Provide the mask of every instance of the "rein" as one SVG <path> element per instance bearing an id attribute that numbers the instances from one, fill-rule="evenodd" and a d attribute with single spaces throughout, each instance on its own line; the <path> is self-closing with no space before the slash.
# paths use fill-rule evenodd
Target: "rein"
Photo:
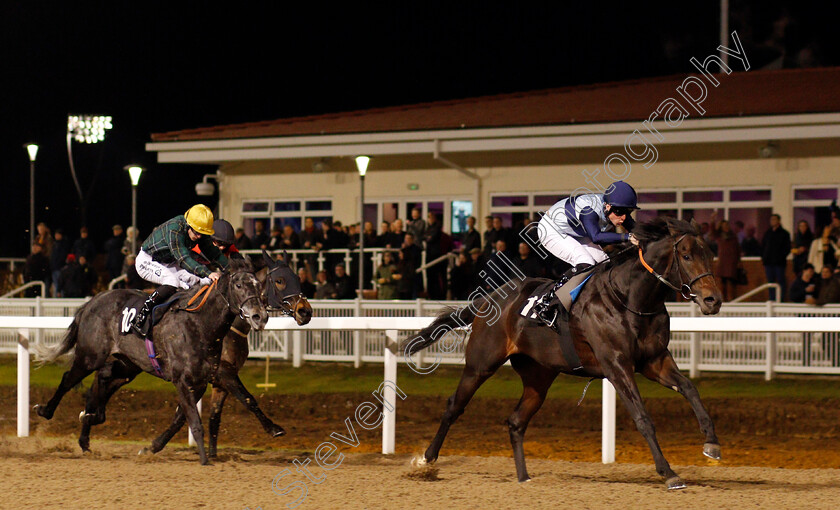
<path id="1" fill-rule="evenodd" d="M 697 294 L 692 292 L 692 288 L 695 283 L 701 279 L 708 276 L 713 276 L 712 272 L 705 272 L 693 278 L 687 283 L 683 283 L 683 274 L 684 270 L 679 262 L 677 250 L 679 243 L 689 234 L 684 234 L 673 243 L 673 254 L 672 263 L 675 263 L 680 281 L 680 286 L 678 287 L 673 284 L 646 262 L 644 258 L 642 248 L 638 248 L 639 260 L 647 272 L 656 277 L 659 281 L 675 291 L 680 293 L 684 299 L 696 302 Z M 618 296 L 612 283 L 612 268 L 610 268 L 609 279 L 609 287 L 613 294 L 628 311 L 640 316 L 650 316 L 659 314 L 666 310 L 663 303 L 663 309 L 655 312 L 640 312 L 632 309 L 622 300 Z M 666 274 L 672 272 L 672 264 L 670 264 L 666 270 Z"/>
<path id="2" fill-rule="evenodd" d="M 207 285 L 203 286 L 193 297 L 191 297 L 187 304 L 188 307 L 193 304 L 196 299 L 204 293 L 204 296 L 200 303 L 194 308 L 184 308 L 185 311 L 190 312 L 196 312 L 202 308 L 206 302 L 211 292 L 216 286 L 218 280 L 214 280 L 209 286 Z"/>

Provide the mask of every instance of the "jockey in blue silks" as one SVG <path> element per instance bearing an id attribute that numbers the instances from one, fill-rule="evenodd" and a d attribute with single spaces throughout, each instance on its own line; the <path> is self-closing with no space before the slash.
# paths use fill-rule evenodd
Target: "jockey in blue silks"
<path id="1" fill-rule="evenodd" d="M 632 233 L 618 233 L 614 231 L 616 226 L 623 226 L 628 232 L 636 225 L 630 214 L 637 209 L 637 194 L 630 185 L 622 181 L 616 181 L 610 185 L 603 194 L 586 194 L 568 197 L 554 204 L 542 218 L 538 225 L 539 242 L 552 254 L 572 266 L 558 281 L 555 286 L 555 291 L 575 275 L 586 271 L 596 264 L 608 258 L 601 246 L 629 241 L 635 245 L 639 244 Z M 552 320 L 547 314 L 553 291 L 543 296 L 536 306 L 539 315 L 547 320 Z"/>

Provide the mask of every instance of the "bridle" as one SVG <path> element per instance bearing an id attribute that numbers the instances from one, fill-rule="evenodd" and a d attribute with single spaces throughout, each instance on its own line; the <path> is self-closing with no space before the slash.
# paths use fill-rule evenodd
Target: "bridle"
<path id="1" fill-rule="evenodd" d="M 280 307 L 274 307 L 267 303 L 267 308 L 270 310 L 276 310 L 286 316 L 294 318 L 295 316 L 295 311 L 303 298 L 305 300 L 305 295 L 301 292 L 295 293 L 280 297 L 280 303 L 284 305 L 288 308 Z M 284 266 L 279 265 L 270 269 L 269 270 L 266 278 L 267 282 L 271 280 L 270 276 L 272 272 L 280 269 Z"/>
<path id="2" fill-rule="evenodd" d="M 681 294 L 684 299 L 691 301 L 696 302 L 697 294 L 692 291 L 694 284 L 704 277 L 713 276 L 712 272 L 705 272 L 691 279 L 679 261 L 678 244 L 689 234 L 683 234 L 673 243 L 673 256 L 672 261 L 665 270 L 665 274 L 670 274 L 673 270 L 673 266 L 676 265 L 680 283 L 679 287 L 673 284 L 645 261 L 641 246 L 638 250 L 640 262 L 647 272 L 654 276 L 662 283 L 673 290 Z M 662 311 L 650 312 L 641 312 L 631 309 L 623 300 L 619 298 L 612 284 L 612 267 L 610 269 L 608 285 L 616 298 L 627 309 L 637 315 L 644 316 L 657 315 Z M 683 279 L 683 272 L 689 280 L 687 284 Z"/>
<path id="3" fill-rule="evenodd" d="M 239 310 L 237 311 L 231 304 L 216 284 L 218 282 L 214 282 L 211 285 L 211 291 L 213 287 L 215 287 L 223 301 L 225 302 L 229 310 L 234 313 L 238 315 L 242 320 L 247 320 L 253 315 L 245 313 L 243 308 L 246 303 L 253 299 L 260 300 L 260 295 L 254 295 L 247 298 L 241 303 L 239 305 Z M 231 282 L 228 281 L 228 290 L 230 287 Z"/>

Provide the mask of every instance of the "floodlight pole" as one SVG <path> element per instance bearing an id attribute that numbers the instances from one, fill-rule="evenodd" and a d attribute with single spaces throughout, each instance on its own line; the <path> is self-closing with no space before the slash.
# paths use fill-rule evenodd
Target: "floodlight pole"
<path id="1" fill-rule="evenodd" d="M 364 236 L 365 232 L 364 227 L 364 181 L 366 172 L 370 159 L 368 156 L 357 156 L 355 160 L 360 177 L 360 215 L 359 238 L 359 259 L 358 280 L 359 300 L 363 299 L 364 281 Z"/>
<path id="2" fill-rule="evenodd" d="M 137 255 L 137 237 L 138 233 L 137 224 L 137 185 L 138 187 L 140 177 L 144 169 L 137 165 L 129 165 L 123 168 L 128 171 L 131 179 L 132 189 L 132 222 L 131 224 L 135 230 L 134 236 L 132 239 L 132 254 Z"/>
<path id="3" fill-rule="evenodd" d="M 38 149 L 38 145 L 34 144 L 27 144 L 26 147 L 30 161 L 30 248 L 35 242 L 35 223 L 34 219 L 35 213 L 35 187 L 34 183 L 35 173 L 35 161 Z"/>

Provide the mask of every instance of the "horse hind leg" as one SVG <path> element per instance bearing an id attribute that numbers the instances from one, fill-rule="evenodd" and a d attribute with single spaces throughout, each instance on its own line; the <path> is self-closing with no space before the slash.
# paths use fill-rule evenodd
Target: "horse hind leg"
<path id="1" fill-rule="evenodd" d="M 89 451 L 91 426 L 103 423 L 106 418 L 105 411 L 107 403 L 117 390 L 132 381 L 142 370 L 135 366 L 130 367 L 119 361 L 112 361 L 98 371 L 95 382 L 88 391 L 85 409 L 80 415 L 80 420 L 82 424 L 79 440 L 79 444 L 83 451 Z"/>
<path id="2" fill-rule="evenodd" d="M 438 431 L 424 455 L 421 464 L 433 462 L 437 460 L 442 445 L 450 427 L 464 411 L 467 405 L 478 389 L 489 377 L 493 375 L 504 360 L 490 369 L 480 370 L 473 367 L 469 363 L 465 367 L 459 384 L 454 394 L 448 399 L 446 409 L 442 417 Z"/>
<path id="3" fill-rule="evenodd" d="M 721 456 L 721 447 L 715 432 L 714 424 L 707 410 L 700 399 L 699 393 L 690 379 L 680 372 L 669 351 L 663 356 L 648 363 L 642 370 L 642 374 L 649 379 L 659 383 L 682 394 L 691 405 L 705 438 L 703 454 L 711 459 L 720 460 Z"/>
<path id="4" fill-rule="evenodd" d="M 548 369 L 537 363 L 531 358 L 524 355 L 516 355 L 511 358 L 511 364 L 522 380 L 523 384 L 523 392 L 520 400 L 507 422 L 519 482 L 526 482 L 531 480 L 527 471 L 523 446 L 524 436 L 530 420 L 542 405 L 546 397 L 548 390 L 556 377 L 557 373 Z"/>

